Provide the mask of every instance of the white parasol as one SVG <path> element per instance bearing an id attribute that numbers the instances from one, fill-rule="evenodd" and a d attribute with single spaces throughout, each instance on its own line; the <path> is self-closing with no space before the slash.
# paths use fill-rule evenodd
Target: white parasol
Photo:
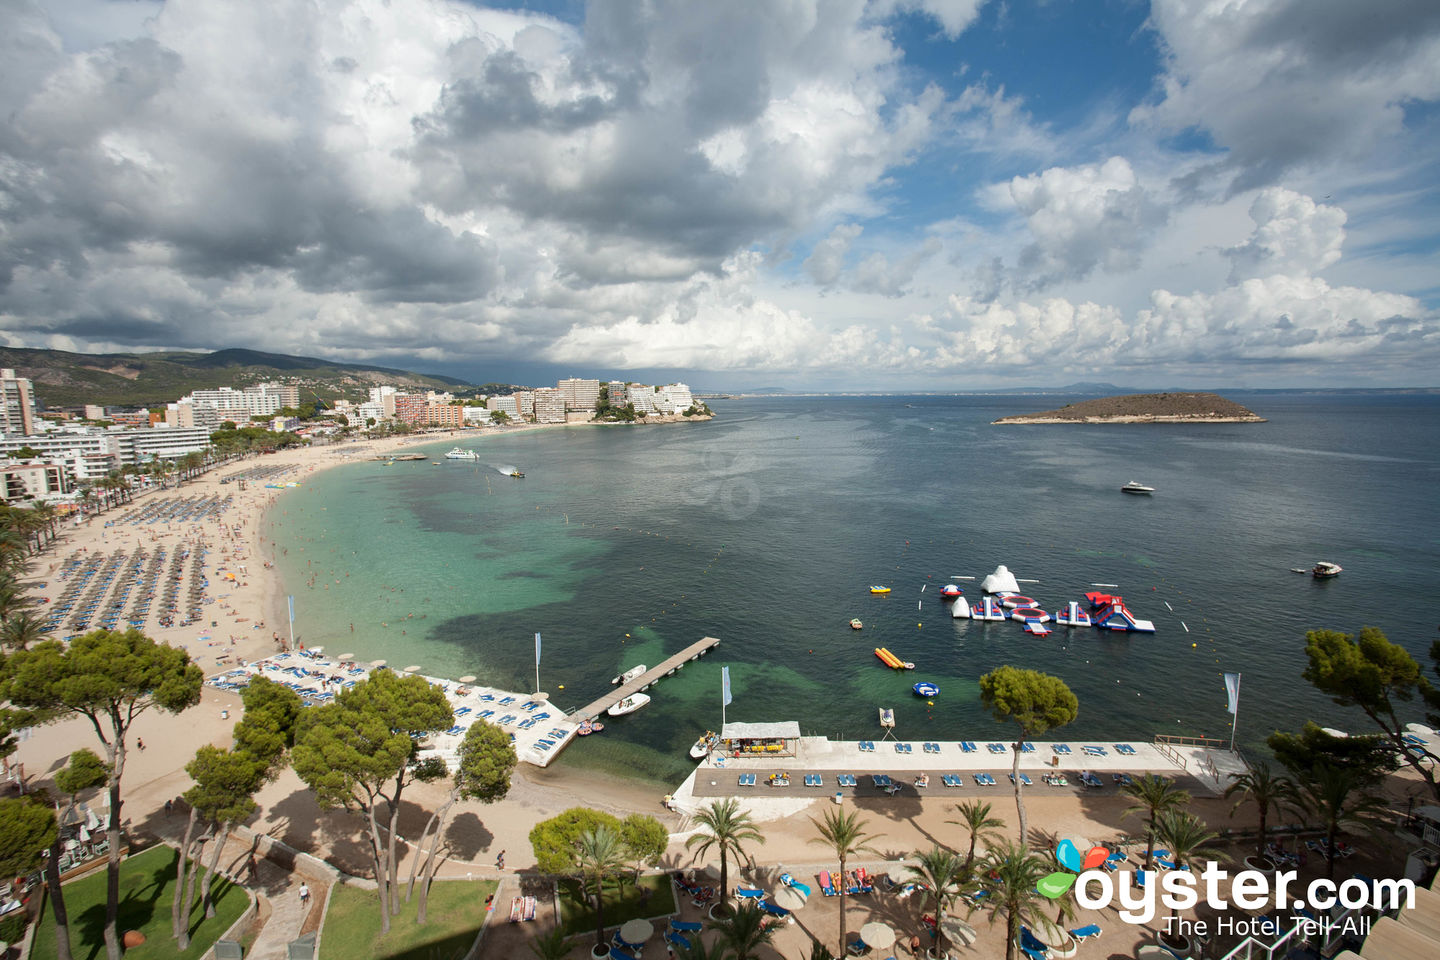
<path id="1" fill-rule="evenodd" d="M 878 950 L 884 950 L 894 945 L 896 936 L 892 928 L 885 924 L 877 921 L 872 921 L 862 926 L 859 932 L 860 939 L 868 946 Z"/>
<path id="2" fill-rule="evenodd" d="M 356 655 L 353 653 L 342 653 L 337 659 L 342 662 L 347 662 L 355 660 Z"/>
<path id="3" fill-rule="evenodd" d="M 408 673 L 417 673 L 422 669 L 420 665 L 409 665 L 403 669 L 403 672 Z"/>
<path id="4" fill-rule="evenodd" d="M 632 944 L 643 944 L 653 935 L 654 929 L 651 923 L 643 919 L 635 918 L 622 925 L 619 932 L 621 939 Z"/>
<path id="5" fill-rule="evenodd" d="M 458 682 L 463 683 L 474 683 L 477 679 L 477 677 L 473 675 L 465 675 L 458 678 Z"/>
<path id="6" fill-rule="evenodd" d="M 973 944 L 977 938 L 976 930 L 958 917 L 946 917 L 940 926 L 940 931 L 949 941 L 967 946 Z"/>
<path id="7" fill-rule="evenodd" d="M 798 910 L 807 903 L 807 895 L 797 887 L 789 886 L 781 886 L 775 891 L 774 895 L 770 898 L 775 905 L 791 911 Z"/>
<path id="8" fill-rule="evenodd" d="M 371 662 L 371 666 L 376 668 L 383 667 L 387 665 L 387 661 L 383 659 L 379 659 Z"/>

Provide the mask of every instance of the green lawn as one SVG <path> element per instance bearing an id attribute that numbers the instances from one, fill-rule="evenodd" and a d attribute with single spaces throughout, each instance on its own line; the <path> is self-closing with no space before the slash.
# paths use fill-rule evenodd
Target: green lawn
<path id="1" fill-rule="evenodd" d="M 675 911 L 674 886 L 668 874 L 641 876 L 638 885 L 627 881 L 619 891 L 612 882 L 606 882 L 603 903 L 603 920 L 607 928 L 617 926 L 633 918 L 648 918 L 667 915 Z M 594 933 L 596 927 L 594 911 L 580 894 L 580 883 L 573 878 L 559 880 L 562 928 L 567 936 L 583 933 Z M 648 901 L 641 894 L 642 889 L 651 891 Z"/>
<path id="2" fill-rule="evenodd" d="M 178 952 L 171 936 L 171 911 L 178 852 L 172 847 L 159 845 L 127 859 L 121 863 L 118 931 L 139 930 L 146 936 L 146 943 L 125 953 L 127 960 L 188 960 L 201 957 L 244 911 L 249 901 L 244 890 L 217 874 L 211 885 L 217 916 L 204 920 L 197 883 L 196 904 L 191 916 L 191 944 L 187 952 Z M 106 897 L 106 873 L 102 870 L 63 886 L 69 921 L 70 939 L 74 960 L 94 960 L 105 955 L 103 937 Z M 36 960 L 52 960 L 56 957 L 55 932 L 52 910 L 47 902 L 35 939 L 31 955 Z"/>
<path id="3" fill-rule="evenodd" d="M 487 898 L 495 893 L 498 885 L 493 881 L 434 881 L 428 898 L 427 921 L 422 927 L 414 922 L 419 893 L 407 904 L 402 904 L 400 915 L 391 918 L 391 931 L 382 938 L 380 931 L 380 908 L 377 892 L 344 885 L 335 887 L 331 895 L 321 937 L 320 960 L 458 960 L 466 954 L 485 918 Z"/>

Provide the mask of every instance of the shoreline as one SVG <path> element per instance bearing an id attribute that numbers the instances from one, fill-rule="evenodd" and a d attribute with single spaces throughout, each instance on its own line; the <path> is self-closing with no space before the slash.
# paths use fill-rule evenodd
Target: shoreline
<path id="1" fill-rule="evenodd" d="M 992 425 L 1057 424 L 1132 424 L 1173 423 L 1264 423 L 1269 421 L 1264 417 L 1216 417 L 1173 415 L 1117 415 L 1102 417 L 1031 417 L 1019 416 L 1002 418 L 992 421 Z"/>

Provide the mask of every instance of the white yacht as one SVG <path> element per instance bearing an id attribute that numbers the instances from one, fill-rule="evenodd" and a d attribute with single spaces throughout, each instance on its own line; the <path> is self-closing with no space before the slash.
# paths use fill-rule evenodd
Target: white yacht
<path id="1" fill-rule="evenodd" d="M 1123 492 L 1133 494 L 1149 494 L 1153 493 L 1155 488 L 1144 485 L 1137 481 L 1131 480 L 1120 488 Z"/>
<path id="2" fill-rule="evenodd" d="M 444 456 L 448 459 L 457 460 L 475 461 L 479 459 L 478 454 L 472 450 L 466 450 L 459 447 L 455 447 Z"/>

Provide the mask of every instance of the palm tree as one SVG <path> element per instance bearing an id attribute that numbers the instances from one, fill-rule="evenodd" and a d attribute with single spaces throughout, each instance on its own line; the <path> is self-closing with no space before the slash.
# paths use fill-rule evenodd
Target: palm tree
<path id="1" fill-rule="evenodd" d="M 1210 846 L 1217 838 L 1198 817 L 1191 813 L 1177 809 L 1168 809 L 1160 814 L 1155 826 L 1155 834 L 1170 848 L 1172 860 L 1178 868 L 1189 869 L 1198 859 L 1219 860 L 1224 858 L 1223 852 Z M 1177 930 L 1178 908 L 1172 908 L 1171 921 L 1167 926 L 1167 930 Z"/>
<path id="2" fill-rule="evenodd" d="M 582 889 L 586 879 L 594 879 L 595 893 L 597 950 L 605 948 L 603 913 L 603 884 L 607 878 L 622 871 L 627 861 L 625 848 L 620 835 L 608 826 L 600 825 L 585 830 L 578 838 L 575 858 L 582 880 Z"/>
<path id="3" fill-rule="evenodd" d="M 721 862 L 721 889 L 720 904 L 722 911 L 726 910 L 729 896 L 728 875 L 728 859 L 732 852 L 738 859 L 744 856 L 743 843 L 764 840 L 748 812 L 741 810 L 739 801 L 732 797 L 715 801 L 699 810 L 694 817 L 697 824 L 707 832 L 695 834 L 686 840 L 686 847 L 697 847 L 697 855 L 704 856 L 713 848 L 718 849 Z"/>
<path id="4" fill-rule="evenodd" d="M 1014 960 L 1015 947 L 1021 937 L 1021 926 L 1053 928 L 1054 924 L 1042 912 L 1050 902 L 1035 889 L 1039 881 L 1053 870 L 1052 864 L 1044 858 L 1030 852 L 1024 846 L 1006 841 L 1000 846 L 992 849 L 983 862 L 982 870 L 989 874 L 991 894 L 984 902 L 992 926 L 1002 914 L 1006 923 L 1006 960 Z"/>
<path id="5" fill-rule="evenodd" d="M 991 816 L 992 804 L 974 798 L 955 805 L 955 809 L 961 816 L 961 820 L 951 820 L 946 823 L 963 826 L 967 829 L 970 838 L 968 851 L 964 863 L 964 869 L 968 872 L 974 863 L 977 840 L 983 840 L 988 845 L 995 842 L 999 839 L 998 829 L 1005 827 L 1005 822 L 1000 818 Z"/>
<path id="6" fill-rule="evenodd" d="M 79 495 L 78 495 L 81 507 L 82 514 L 88 515 L 90 512 L 96 498 L 93 487 L 88 482 L 80 488 Z"/>
<path id="7" fill-rule="evenodd" d="M 969 879 L 969 864 L 963 861 L 956 854 L 937 845 L 925 853 L 916 852 L 917 863 L 913 865 L 906 864 L 906 878 L 915 883 L 922 893 L 921 910 L 930 901 L 934 900 L 937 937 L 934 954 L 944 955 L 942 926 L 947 909 L 962 892 L 962 887 Z"/>
<path id="8" fill-rule="evenodd" d="M 709 922 L 706 927 L 719 935 L 718 943 L 730 951 L 731 960 L 753 960 L 757 948 L 773 941 L 775 930 L 764 925 L 764 916 L 757 906 L 747 903 L 741 905 L 732 913 L 723 919 Z"/>
<path id="9" fill-rule="evenodd" d="M 530 942 L 530 950 L 537 960 L 565 960 L 571 950 L 567 941 L 562 927 L 557 925 L 546 934 L 535 938 Z"/>
<path id="10" fill-rule="evenodd" d="M 0 644 L 11 650 L 23 650 L 45 638 L 47 632 L 44 625 L 44 619 L 25 609 L 3 618 L 3 626 L 0 626 Z"/>
<path id="11" fill-rule="evenodd" d="M 1251 766 L 1248 772 L 1235 778 L 1225 792 L 1226 799 L 1240 794 L 1231 811 L 1231 817 L 1244 803 L 1251 802 L 1256 805 L 1259 814 L 1256 859 L 1262 861 L 1267 860 L 1266 845 L 1268 815 L 1273 811 L 1278 815 L 1286 809 L 1296 809 L 1299 805 L 1299 799 L 1294 782 L 1273 771 L 1268 763 L 1261 761 Z"/>
<path id="12" fill-rule="evenodd" d="M 690 947 L 676 946 L 676 954 L 680 960 L 728 960 L 725 943 L 718 939 L 707 946 L 703 940 L 695 933 L 688 937 Z"/>
<path id="13" fill-rule="evenodd" d="M 873 838 L 863 830 L 868 822 L 858 819 L 858 813 L 827 808 L 821 820 L 811 819 L 820 836 L 809 839 L 810 843 L 827 845 L 832 848 L 839 862 L 840 881 L 836 884 L 840 895 L 839 928 L 840 937 L 839 942 L 842 957 L 847 948 L 846 909 L 846 878 L 847 862 L 850 856 L 862 852 L 871 851 L 866 842 Z"/>
<path id="14" fill-rule="evenodd" d="M 1175 786 L 1174 782 L 1157 774 L 1150 774 L 1136 778 L 1121 791 L 1135 801 L 1122 815 L 1141 814 L 1146 815 L 1147 849 L 1142 869 L 1151 870 L 1155 844 L 1155 829 L 1157 817 L 1166 811 L 1177 809 L 1189 803 L 1191 797 L 1189 793 Z"/>
<path id="15" fill-rule="evenodd" d="M 1300 795 L 1304 808 L 1323 822 L 1326 834 L 1327 879 L 1333 880 L 1336 855 L 1336 842 L 1338 834 L 1348 828 L 1357 827 L 1372 830 L 1378 818 L 1388 808 L 1382 799 L 1365 792 L 1359 779 L 1353 770 L 1321 761 L 1315 767 L 1310 778 L 1302 782 Z"/>

